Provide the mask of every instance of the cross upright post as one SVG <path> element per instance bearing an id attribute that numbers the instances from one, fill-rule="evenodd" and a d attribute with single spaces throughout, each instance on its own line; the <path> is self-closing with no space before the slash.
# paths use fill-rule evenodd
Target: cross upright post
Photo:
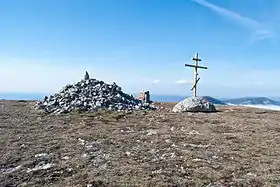
<path id="1" fill-rule="evenodd" d="M 193 92 L 193 96 L 196 97 L 197 95 L 197 84 L 200 79 L 199 77 L 197 80 L 198 71 L 197 73 L 198 68 L 203 69 L 207 69 L 207 67 L 202 66 L 198 66 L 198 62 L 199 62 L 202 60 L 198 58 L 198 53 L 196 53 L 195 57 L 191 60 L 195 61 L 195 65 L 186 64 L 184 65 L 190 67 L 194 68 L 194 76 L 193 87 L 191 89 Z"/>

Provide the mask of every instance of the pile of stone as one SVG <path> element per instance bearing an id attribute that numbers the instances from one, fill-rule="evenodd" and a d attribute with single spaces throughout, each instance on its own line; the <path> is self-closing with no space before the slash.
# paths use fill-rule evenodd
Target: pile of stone
<path id="1" fill-rule="evenodd" d="M 202 97 L 190 97 L 180 102 L 175 105 L 172 111 L 175 112 L 216 112 L 216 109 L 214 105 L 210 102 L 204 98 Z"/>
<path id="2" fill-rule="evenodd" d="M 60 92 L 55 94 L 48 97 L 46 96 L 44 100 L 37 103 L 37 108 L 47 113 L 56 113 L 54 114 L 67 113 L 73 111 L 88 111 L 97 110 L 103 108 L 111 110 L 123 111 L 140 110 L 150 110 L 157 109 L 150 103 L 144 103 L 140 100 L 135 98 L 131 95 L 122 92 L 122 88 L 115 83 L 111 84 L 107 84 L 102 81 L 90 78 L 88 73 L 86 72 L 84 79 L 72 85 L 66 85 Z"/>

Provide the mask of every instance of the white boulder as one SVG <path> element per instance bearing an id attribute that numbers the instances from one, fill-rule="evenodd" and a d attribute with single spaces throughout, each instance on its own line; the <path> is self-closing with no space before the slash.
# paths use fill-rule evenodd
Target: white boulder
<path id="1" fill-rule="evenodd" d="M 201 97 L 190 97 L 180 102 L 175 105 L 172 111 L 175 112 L 216 112 L 216 109 L 214 105 L 205 99 Z"/>

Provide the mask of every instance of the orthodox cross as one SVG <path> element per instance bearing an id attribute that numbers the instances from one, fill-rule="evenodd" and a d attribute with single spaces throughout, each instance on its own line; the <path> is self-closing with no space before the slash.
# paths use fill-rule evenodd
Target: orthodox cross
<path id="1" fill-rule="evenodd" d="M 207 67 L 202 66 L 198 66 L 198 62 L 199 62 L 202 60 L 198 58 L 198 53 L 196 53 L 195 57 L 191 60 L 195 61 L 195 65 L 186 64 L 184 65 L 190 67 L 194 68 L 194 78 L 193 87 L 191 89 L 193 92 L 193 96 L 196 97 L 197 95 L 197 84 L 200 79 L 200 78 L 197 79 L 198 72 L 197 74 L 197 72 L 198 68 L 203 69 L 207 69 Z"/>

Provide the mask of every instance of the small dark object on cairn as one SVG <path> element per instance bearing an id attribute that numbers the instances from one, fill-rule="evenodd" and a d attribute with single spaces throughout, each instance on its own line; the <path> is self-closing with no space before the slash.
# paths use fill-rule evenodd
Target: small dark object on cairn
<path id="1" fill-rule="evenodd" d="M 86 71 L 84 78 L 85 80 L 89 80 L 90 78 L 88 72 Z"/>

